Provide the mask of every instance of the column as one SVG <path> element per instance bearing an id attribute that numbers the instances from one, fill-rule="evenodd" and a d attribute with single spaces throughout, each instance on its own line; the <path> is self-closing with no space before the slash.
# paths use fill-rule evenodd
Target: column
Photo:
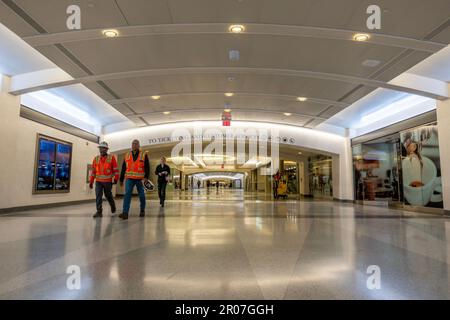
<path id="1" fill-rule="evenodd" d="M 450 145 L 447 141 L 450 136 L 450 99 L 445 100 L 437 102 L 437 119 L 439 139 L 439 145 L 441 166 L 442 186 L 442 191 L 444 206 L 445 211 L 450 211 Z M 450 91 L 450 84 L 449 86 L 449 93 Z"/>
<path id="2" fill-rule="evenodd" d="M 17 145 L 21 141 L 17 141 L 18 131 L 18 126 L 20 114 L 20 96 L 14 96 L 8 93 L 10 85 L 10 78 L 0 74 L 0 148 L 4 154 L 0 159 L 0 208 L 7 208 L 15 205 L 15 196 L 13 192 L 14 190 L 10 185 L 16 177 L 17 173 L 11 166 L 11 160 L 15 164 Z"/>

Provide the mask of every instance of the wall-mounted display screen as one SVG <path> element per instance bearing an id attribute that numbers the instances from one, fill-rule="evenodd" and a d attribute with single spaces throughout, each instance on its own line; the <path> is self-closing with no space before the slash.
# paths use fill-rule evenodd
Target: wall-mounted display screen
<path id="1" fill-rule="evenodd" d="M 42 135 L 38 135 L 37 140 L 37 157 L 33 193 L 69 192 L 70 188 L 70 180 L 72 149 L 72 144 Z"/>

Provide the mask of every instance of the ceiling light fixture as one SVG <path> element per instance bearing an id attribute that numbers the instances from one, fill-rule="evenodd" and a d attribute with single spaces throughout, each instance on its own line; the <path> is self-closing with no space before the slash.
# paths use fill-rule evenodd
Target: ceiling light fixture
<path id="1" fill-rule="evenodd" d="M 362 33 L 358 33 L 354 35 L 353 38 L 354 41 L 362 42 L 366 41 L 370 39 L 370 35 L 368 34 Z"/>
<path id="2" fill-rule="evenodd" d="M 164 115 L 168 115 L 172 112 L 168 111 L 164 111 L 163 113 Z"/>
<path id="3" fill-rule="evenodd" d="M 305 97 L 297 97 L 297 101 L 303 102 L 309 100 Z"/>
<path id="4" fill-rule="evenodd" d="M 229 31 L 233 33 L 241 33 L 245 31 L 245 27 L 242 25 L 232 25 L 229 27 Z"/>
<path id="5" fill-rule="evenodd" d="M 117 30 L 113 29 L 109 29 L 107 30 L 103 30 L 103 32 L 102 32 L 104 36 L 110 38 L 117 37 L 119 34 Z"/>
<path id="6" fill-rule="evenodd" d="M 225 110 L 224 108 L 224 112 L 231 112 L 231 109 L 226 108 Z"/>
<path id="7" fill-rule="evenodd" d="M 152 98 L 150 99 L 157 100 L 158 100 L 162 97 L 158 95 L 154 95 L 150 97 Z"/>
<path id="8" fill-rule="evenodd" d="M 293 114 L 291 113 L 284 113 L 285 116 L 291 116 Z"/>
<path id="9" fill-rule="evenodd" d="M 224 94 L 226 95 L 224 96 L 229 97 L 233 97 L 234 95 L 234 93 L 229 92 Z"/>

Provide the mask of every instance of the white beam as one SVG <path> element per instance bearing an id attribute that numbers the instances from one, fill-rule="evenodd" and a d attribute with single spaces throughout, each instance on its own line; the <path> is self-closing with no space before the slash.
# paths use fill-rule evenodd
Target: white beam
<path id="1" fill-rule="evenodd" d="M 54 67 L 56 68 L 45 69 L 33 72 L 25 73 L 16 75 L 12 77 L 11 81 L 11 85 L 10 92 L 25 92 L 29 88 L 38 88 L 42 86 L 73 80 L 71 76 L 58 67 Z M 36 89 L 31 91 L 37 91 Z"/>
<path id="2" fill-rule="evenodd" d="M 422 90 L 441 96 L 449 97 L 449 93 L 448 86 L 446 82 L 435 79 L 406 72 L 397 77 L 388 83 L 411 88 L 419 90 Z"/>
<path id="3" fill-rule="evenodd" d="M 41 82 L 27 87 L 22 87 L 17 90 L 13 90 L 9 93 L 17 95 L 47 89 L 70 85 L 78 83 L 87 83 L 91 82 L 134 78 L 143 77 L 157 76 L 195 74 L 239 74 L 270 75 L 318 79 L 365 85 L 371 87 L 376 87 L 414 94 L 440 100 L 445 100 L 449 96 L 443 96 L 424 90 L 401 86 L 381 81 L 341 74 L 328 73 L 305 70 L 279 69 L 269 68 L 232 67 L 183 67 L 179 68 L 156 69 L 129 71 L 105 74 L 82 77 L 71 80 L 61 81 L 51 79 L 50 84 L 47 78 L 41 79 Z"/>
<path id="4" fill-rule="evenodd" d="M 209 111 L 210 112 L 216 112 L 221 113 L 223 110 L 223 108 L 200 108 L 196 106 L 190 106 L 183 109 L 166 109 L 172 113 L 170 114 L 179 113 L 185 114 L 188 113 L 195 113 L 200 111 L 203 112 Z M 266 114 L 273 114 L 280 115 L 281 111 L 277 110 L 278 107 L 273 106 L 273 110 L 269 110 L 255 107 L 250 107 L 242 108 L 236 107 L 232 108 L 232 112 L 249 112 L 257 114 L 265 113 Z M 151 112 L 136 113 L 138 114 L 128 115 L 128 118 L 133 119 L 145 116 L 149 116 L 161 114 L 161 111 L 149 111 Z M 328 118 L 317 116 L 301 113 L 294 112 L 290 112 L 292 116 L 304 117 L 312 119 L 327 120 Z"/>
<path id="5" fill-rule="evenodd" d="M 297 96 L 280 94 L 270 93 L 248 92 L 240 92 L 234 91 L 235 96 L 234 99 L 238 98 L 242 96 L 249 97 L 253 97 L 270 98 L 286 100 L 296 100 Z M 172 97 L 195 96 L 218 95 L 223 96 L 225 92 L 185 92 L 167 93 L 155 92 L 155 94 L 164 97 Z M 112 105 L 116 105 L 126 103 L 131 103 L 145 101 L 149 101 L 152 97 L 147 95 L 145 96 L 141 96 L 118 99 L 107 100 L 107 102 Z M 312 97 L 307 97 L 307 101 L 304 102 L 310 102 L 327 105 L 332 105 L 344 108 L 349 106 L 350 104 L 344 102 Z"/>
<path id="6" fill-rule="evenodd" d="M 317 38 L 348 41 L 353 41 L 353 35 L 362 31 L 319 27 L 292 25 L 266 24 L 246 23 L 243 34 L 252 35 L 261 35 Z M 229 34 L 228 28 L 233 23 L 192 23 L 190 24 L 173 24 L 151 25 L 129 26 L 120 26 L 108 28 L 117 30 L 119 34 L 119 38 L 124 37 L 152 36 L 159 35 L 188 34 Z M 72 31 L 59 33 L 36 35 L 22 38 L 33 46 L 44 46 L 62 43 L 75 42 L 100 39 L 104 39 L 103 29 L 86 29 L 88 30 Z M 373 33 L 365 43 L 396 47 L 434 53 L 445 47 L 446 44 L 384 34 Z"/>

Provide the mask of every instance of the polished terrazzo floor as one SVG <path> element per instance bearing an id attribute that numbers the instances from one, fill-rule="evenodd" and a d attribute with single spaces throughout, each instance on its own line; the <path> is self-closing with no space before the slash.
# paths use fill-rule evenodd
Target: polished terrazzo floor
<path id="1" fill-rule="evenodd" d="M 0 215 L 0 299 L 262 299 L 449 299 L 450 245 L 450 221 L 445 217 L 327 201 L 273 201 L 242 199 L 236 191 L 221 191 L 221 197 L 205 197 L 201 194 L 183 199 L 170 200 L 162 210 L 155 200 L 148 201 L 147 218 L 138 218 L 138 199 L 133 199 L 131 217 L 127 222 L 111 216 L 107 209 L 103 219 L 92 220 L 93 204 L 88 204 Z M 78 265 L 81 270 L 81 290 L 69 290 L 66 285 L 69 265 Z M 368 277 L 367 268 L 372 265 L 380 266 L 381 289 L 369 290 L 366 284 Z"/>

